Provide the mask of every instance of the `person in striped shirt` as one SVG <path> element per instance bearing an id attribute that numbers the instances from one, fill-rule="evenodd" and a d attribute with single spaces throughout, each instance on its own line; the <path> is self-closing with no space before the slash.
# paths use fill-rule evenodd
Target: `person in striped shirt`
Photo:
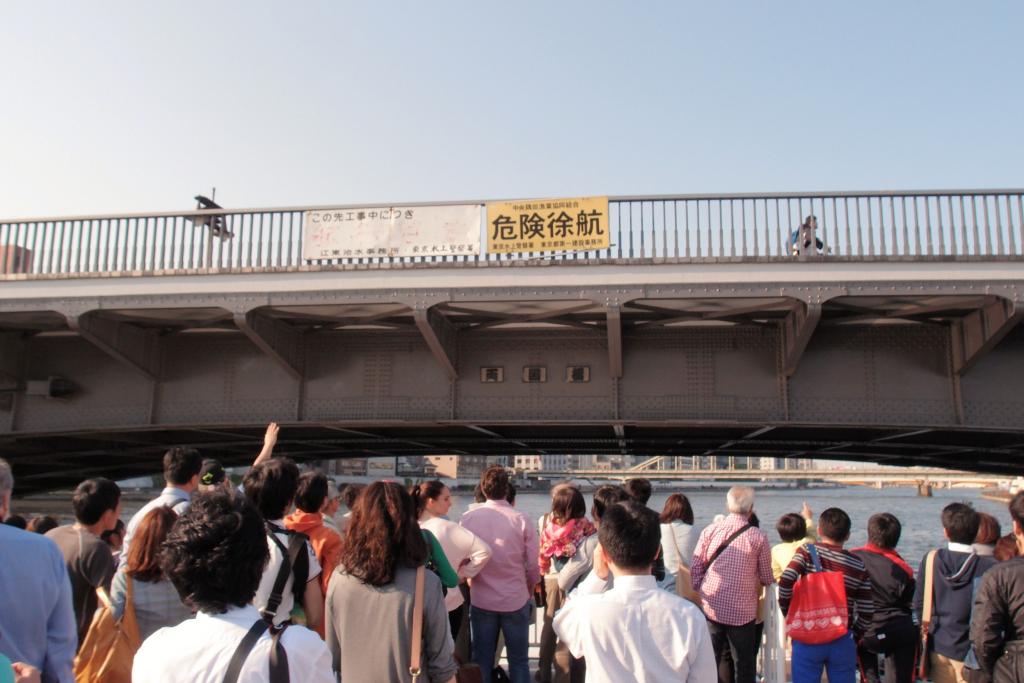
<path id="1" fill-rule="evenodd" d="M 833 683 L 854 683 L 857 679 L 857 660 L 856 643 L 862 639 L 872 623 L 874 608 L 872 585 L 866 568 L 862 560 L 842 548 L 850 536 L 851 520 L 847 513 L 839 508 L 829 508 L 820 514 L 818 526 L 819 542 L 815 545 L 823 571 L 834 571 L 843 574 L 849 618 L 847 633 L 831 642 L 822 644 L 806 644 L 794 640 L 792 663 L 793 683 L 818 683 L 821 679 L 822 670 L 827 668 L 828 680 Z M 813 571 L 814 563 L 806 545 L 798 549 L 779 580 L 779 604 L 784 614 L 788 614 L 794 586 L 800 577 Z"/>

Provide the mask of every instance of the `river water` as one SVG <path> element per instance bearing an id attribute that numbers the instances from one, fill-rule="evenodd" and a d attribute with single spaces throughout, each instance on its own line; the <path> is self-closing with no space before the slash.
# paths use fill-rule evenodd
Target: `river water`
<path id="1" fill-rule="evenodd" d="M 862 487 L 837 488 L 787 489 L 764 489 L 757 492 L 755 510 L 771 543 L 778 543 L 780 539 L 774 527 L 778 517 L 789 512 L 799 513 L 804 500 L 809 504 L 815 516 L 828 507 L 841 507 L 851 516 L 853 527 L 848 548 L 859 547 L 867 542 L 867 519 L 876 512 L 888 512 L 896 516 L 902 524 L 902 535 L 897 550 L 916 571 L 921 560 L 927 551 L 944 543 L 940 515 L 943 507 L 952 502 L 970 502 L 978 510 L 991 514 L 999 520 L 1004 535 L 1013 531 L 1006 504 L 981 498 L 977 489 L 935 490 L 933 498 L 919 497 L 914 487 L 894 487 L 880 490 Z M 716 514 L 725 513 L 725 491 L 691 491 L 680 489 L 690 500 L 695 516 L 695 526 L 699 529 L 712 522 Z M 549 511 L 550 499 L 547 493 L 519 493 L 516 506 L 534 519 Z M 449 517 L 456 521 L 473 498 L 467 493 L 453 494 L 454 503 Z M 666 499 L 673 491 L 669 489 L 658 489 L 648 505 L 660 513 Z M 589 511 L 592 501 L 592 494 L 585 494 Z"/>

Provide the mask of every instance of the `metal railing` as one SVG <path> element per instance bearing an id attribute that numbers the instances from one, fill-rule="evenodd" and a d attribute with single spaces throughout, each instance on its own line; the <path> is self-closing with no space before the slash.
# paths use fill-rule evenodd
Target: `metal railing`
<path id="1" fill-rule="evenodd" d="M 351 259 L 302 259 L 303 221 L 305 210 L 362 208 L 346 206 L 235 210 L 214 210 L 80 217 L 21 219 L 0 222 L 0 276 L 60 277 L 89 274 L 150 274 L 290 269 L 309 267 L 406 267 L 413 264 L 484 265 L 510 261 L 600 262 L 627 259 L 659 261 L 781 260 L 794 258 L 866 260 L 1018 260 L 1024 258 L 1024 189 L 883 192 L 691 195 L 616 197 L 609 201 L 611 247 L 595 251 L 501 255 L 486 251 L 486 227 L 481 220 L 481 253 L 473 256 L 368 257 Z M 807 216 L 816 215 L 822 249 L 799 247 L 796 231 Z M 473 201 L 434 203 L 440 205 L 486 203 Z"/>

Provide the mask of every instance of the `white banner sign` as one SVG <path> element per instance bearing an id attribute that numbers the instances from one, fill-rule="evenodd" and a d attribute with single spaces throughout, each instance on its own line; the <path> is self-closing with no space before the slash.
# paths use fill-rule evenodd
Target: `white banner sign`
<path id="1" fill-rule="evenodd" d="M 395 257 L 473 255 L 480 253 L 480 237 L 482 210 L 480 205 L 457 205 L 451 206 L 395 207 L 371 207 L 355 209 L 307 210 L 304 215 L 303 258 L 307 260 L 377 257 Z"/>

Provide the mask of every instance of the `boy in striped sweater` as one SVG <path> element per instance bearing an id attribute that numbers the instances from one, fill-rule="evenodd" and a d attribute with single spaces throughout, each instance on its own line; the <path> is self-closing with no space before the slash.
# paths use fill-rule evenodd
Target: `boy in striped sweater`
<path id="1" fill-rule="evenodd" d="M 857 660 L 856 643 L 862 639 L 872 623 L 874 606 L 871 580 L 864 564 L 858 557 L 842 548 L 850 535 L 851 521 L 846 512 L 838 508 L 829 508 L 820 514 L 818 527 L 819 543 L 815 544 L 823 571 L 835 571 L 843 574 L 849 618 L 847 633 L 831 642 L 813 645 L 794 641 L 792 665 L 793 683 L 820 682 L 823 668 L 827 669 L 828 679 L 831 683 L 854 683 L 857 679 Z M 784 614 L 788 613 L 794 586 L 801 576 L 813 571 L 813 561 L 805 545 L 798 549 L 779 581 L 779 603 Z"/>

